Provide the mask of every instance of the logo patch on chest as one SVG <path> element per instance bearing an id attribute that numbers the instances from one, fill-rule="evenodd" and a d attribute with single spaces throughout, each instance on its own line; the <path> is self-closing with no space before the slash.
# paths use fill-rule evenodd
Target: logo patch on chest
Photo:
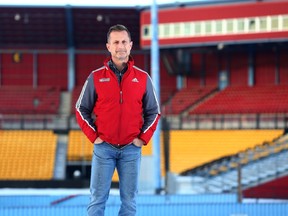
<path id="1" fill-rule="evenodd" d="M 132 79 L 132 82 L 139 82 L 137 78 L 133 78 L 135 79 Z"/>
<path id="2" fill-rule="evenodd" d="M 99 82 L 109 82 L 110 80 L 110 78 L 101 78 L 100 77 Z"/>

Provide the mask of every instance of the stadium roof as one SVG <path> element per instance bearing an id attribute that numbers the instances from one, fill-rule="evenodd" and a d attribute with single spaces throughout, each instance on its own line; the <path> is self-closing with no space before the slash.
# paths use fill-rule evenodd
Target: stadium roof
<path id="1" fill-rule="evenodd" d="M 150 6 L 153 2 L 153 0 L 148 1 L 138 0 L 121 0 L 123 1 L 114 0 L 96 1 L 84 0 L 78 1 L 80 0 L 41 0 L 43 1 L 29 0 L 24 1 L 22 0 L 0 0 L 0 6 L 20 6 L 18 5 L 25 6 L 64 6 L 68 5 L 73 6 L 91 6 L 95 7 L 100 6 L 98 7 L 106 6 L 119 7 L 123 7 L 132 6 L 130 7 L 138 6 L 142 7 L 141 6 L 145 7 Z M 156 0 L 157 4 L 162 6 L 177 5 L 202 4 L 206 4 L 225 3 L 240 2 L 241 0 Z M 246 1 L 248 0 L 242 0 L 242 2 Z M 249 0 L 252 1 L 258 1 L 256 0 Z"/>

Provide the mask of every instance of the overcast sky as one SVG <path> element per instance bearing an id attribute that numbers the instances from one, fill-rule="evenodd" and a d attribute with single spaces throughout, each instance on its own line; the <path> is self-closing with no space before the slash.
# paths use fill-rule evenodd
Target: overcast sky
<path id="1" fill-rule="evenodd" d="M 61 6 L 65 5 L 80 6 L 144 6 L 151 5 L 153 1 L 154 0 L 93 0 L 41 0 L 11 0 L 0 0 L 0 5 L 34 5 L 39 6 L 37 5 Z M 193 0 L 156 0 L 157 4 L 163 4 L 179 2 L 193 2 Z M 194 2 L 201 1 L 199 0 L 194 0 Z M 206 0 L 201 0 L 204 1 Z"/>

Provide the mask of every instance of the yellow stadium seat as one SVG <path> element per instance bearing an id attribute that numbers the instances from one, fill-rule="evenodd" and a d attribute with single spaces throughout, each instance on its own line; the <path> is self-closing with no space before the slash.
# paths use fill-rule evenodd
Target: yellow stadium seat
<path id="1" fill-rule="evenodd" d="M 83 133 L 82 131 L 78 130 L 73 130 L 69 132 L 69 137 L 67 155 L 68 161 L 92 161 L 93 145 Z M 146 147 L 145 145 L 142 149 L 142 155 L 152 155 L 152 147 L 151 140 Z M 118 181 L 118 176 L 117 172 L 115 172 L 112 179 L 114 181 Z"/>
<path id="2" fill-rule="evenodd" d="M 283 130 L 172 130 L 170 137 L 170 167 L 172 172 L 179 173 L 196 167 L 220 158 L 238 153 L 254 147 L 265 142 L 269 142 L 283 134 Z M 245 165 L 249 160 L 248 156 L 241 159 L 241 163 Z M 265 152 L 258 156 L 262 156 L 269 153 Z"/>
<path id="3" fill-rule="evenodd" d="M 248 148 L 252 149 L 256 146 L 265 142 L 270 142 L 276 138 L 283 134 L 283 130 L 170 130 L 170 171 L 176 173 L 180 173 L 220 158 L 246 151 Z M 92 157 L 93 146 L 81 131 L 77 130 L 73 131 L 70 131 L 69 135 L 68 154 L 67 156 L 69 161 L 79 161 L 86 160 L 90 161 Z M 151 156 L 153 151 L 152 141 L 146 146 L 142 148 L 142 156 Z M 161 135 L 161 165 L 162 175 L 164 175 L 164 163 L 163 140 Z M 241 159 L 241 164 L 245 164 L 252 160 L 251 156 L 245 153 L 245 155 Z M 257 157 L 262 157 L 270 153 L 266 150 L 261 152 Z M 113 181 L 119 181 L 116 171 L 113 177 Z M 223 171 L 228 168 L 224 166 L 220 168 Z M 235 167 L 238 166 L 235 162 Z"/>
<path id="4" fill-rule="evenodd" d="M 0 140 L 0 150 L 1 154 L 0 161 L 0 180 L 49 180 L 53 178 L 53 177 L 57 139 L 56 135 L 51 131 L 38 131 L 30 130 L 32 131 L 12 130 L 5 130 L 0 132 L 1 139 Z"/>

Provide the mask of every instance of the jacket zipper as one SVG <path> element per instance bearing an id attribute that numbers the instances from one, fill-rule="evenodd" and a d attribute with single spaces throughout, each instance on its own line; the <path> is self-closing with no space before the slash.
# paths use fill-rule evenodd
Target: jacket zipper
<path id="1" fill-rule="evenodd" d="M 123 97 L 122 94 L 123 96 L 122 90 L 121 88 L 120 93 L 120 104 L 124 103 L 123 102 Z"/>
<path id="2" fill-rule="evenodd" d="M 120 113 L 119 118 L 121 123 L 122 121 L 122 111 L 123 97 L 123 93 L 122 89 L 123 81 L 122 76 L 119 83 L 120 93 Z M 121 132 L 122 134 L 121 130 L 121 126 L 118 131 L 118 135 L 119 139 L 121 136 Z"/>
<path id="3" fill-rule="evenodd" d="M 122 85 L 122 75 L 121 71 L 119 75 L 119 79 L 120 93 L 120 104 L 124 103 L 123 102 L 123 98 Z"/>

